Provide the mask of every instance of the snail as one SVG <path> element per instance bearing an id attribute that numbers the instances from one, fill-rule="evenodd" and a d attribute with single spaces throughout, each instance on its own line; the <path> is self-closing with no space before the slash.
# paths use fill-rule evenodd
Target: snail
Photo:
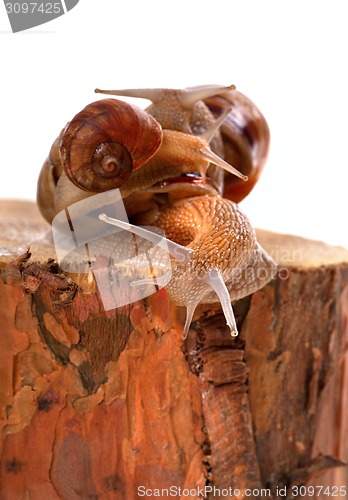
<path id="1" fill-rule="evenodd" d="M 120 191 L 131 223 L 121 221 L 100 213 L 99 218 L 106 223 L 115 225 L 160 245 L 164 241 L 173 260 L 172 278 L 165 287 L 171 301 L 188 309 L 182 337 L 187 336 L 196 306 L 200 303 L 220 302 L 232 335 L 238 335 L 231 302 L 243 297 L 262 287 L 275 275 L 276 265 L 257 242 L 253 228 L 236 203 L 245 197 L 257 181 L 267 156 L 269 132 L 265 119 L 253 103 L 233 87 L 211 86 L 194 87 L 182 90 L 164 89 L 142 89 L 103 91 L 96 89 L 98 93 L 151 99 L 152 104 L 145 110 L 114 98 L 103 99 L 87 106 L 69 122 L 53 145 L 41 172 L 38 183 L 38 204 L 45 218 L 50 221 L 58 212 L 87 197 L 117 187 Z M 166 237 L 161 240 L 158 235 L 142 228 L 139 224 L 153 225 L 164 230 Z"/>
<path id="2" fill-rule="evenodd" d="M 258 244 L 253 230 L 248 220 L 236 204 L 224 198 L 213 196 L 198 196 L 185 200 L 180 200 L 164 211 L 155 224 L 165 230 L 169 238 L 163 238 L 143 228 L 100 214 L 99 218 L 103 221 L 129 231 L 156 244 L 164 242 L 173 258 L 172 276 L 165 288 L 170 298 L 175 304 L 187 307 L 187 314 L 182 338 L 187 336 L 194 312 L 199 303 L 216 303 L 216 295 L 219 299 L 232 336 L 238 335 L 236 323 L 231 303 L 250 294 L 263 286 L 274 276 L 275 268 L 274 262 Z M 174 241 L 187 242 L 188 238 L 192 240 L 185 246 Z M 181 237 L 184 231 L 190 230 L 191 234 Z M 149 280 L 143 280 L 138 284 L 145 283 Z"/>
<path id="3" fill-rule="evenodd" d="M 223 191 L 218 193 L 237 203 L 243 200 L 253 188 L 261 175 L 268 153 L 270 138 L 270 134 L 267 122 L 257 106 L 246 96 L 236 90 L 234 85 L 227 87 L 208 85 L 179 90 L 165 89 L 132 89 L 105 91 L 96 89 L 96 93 L 104 93 L 112 95 L 145 98 L 154 101 L 146 110 L 159 121 L 163 127 L 178 130 L 196 135 L 205 131 L 208 125 L 212 124 L 215 118 L 223 115 L 225 111 L 229 111 L 220 129 L 222 140 L 215 137 L 211 144 L 214 151 L 221 156 L 230 164 L 235 166 L 237 170 L 248 176 L 248 182 L 243 182 L 236 176 L 225 173 L 224 180 L 219 182 L 224 186 Z"/>

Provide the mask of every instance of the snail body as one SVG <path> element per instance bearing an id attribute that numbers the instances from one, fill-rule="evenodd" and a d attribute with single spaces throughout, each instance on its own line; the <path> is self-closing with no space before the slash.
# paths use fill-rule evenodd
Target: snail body
<path id="1" fill-rule="evenodd" d="M 187 336 L 194 312 L 199 303 L 213 303 L 220 300 L 227 323 L 233 336 L 239 335 L 231 303 L 252 293 L 266 284 L 276 274 L 276 266 L 273 260 L 257 243 L 255 233 L 248 219 L 235 202 L 216 196 L 199 196 L 191 198 L 179 200 L 162 212 L 155 225 L 165 232 L 169 252 L 172 256 L 172 276 L 165 288 L 173 303 L 187 308 L 187 314 L 182 338 Z M 101 213 L 100 220 L 132 232 L 157 244 L 159 236 L 136 226 L 113 219 Z M 141 280 L 138 285 L 149 283 L 149 280 Z"/>
<path id="2" fill-rule="evenodd" d="M 260 175 L 267 153 L 269 138 L 268 126 L 262 115 L 250 100 L 230 87 L 201 86 L 182 90 L 162 89 L 144 89 L 96 92 L 151 99 L 152 104 L 145 110 L 113 98 L 104 99 L 90 104 L 70 121 L 53 145 L 40 175 L 38 187 L 38 202 L 43 215 L 51 222 L 54 216 L 74 203 L 94 194 L 118 188 L 133 225 L 101 214 L 101 220 L 132 232 L 159 245 L 158 236 L 135 225 L 144 222 L 161 228 L 166 234 L 165 240 L 172 258 L 172 278 L 165 288 L 172 302 L 187 307 L 187 319 L 183 330 L 186 337 L 196 306 L 201 303 L 221 302 L 226 319 L 233 335 L 238 334 L 231 303 L 263 286 L 275 274 L 275 264 L 257 243 L 254 231 L 247 218 L 236 204 L 250 191 Z M 248 269 L 257 270 L 261 265 L 266 272 L 261 275 L 249 273 L 247 278 L 242 274 Z"/>

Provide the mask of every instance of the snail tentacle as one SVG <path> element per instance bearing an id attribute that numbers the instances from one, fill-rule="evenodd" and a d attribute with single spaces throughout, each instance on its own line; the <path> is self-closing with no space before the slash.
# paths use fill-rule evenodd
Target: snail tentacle
<path id="1" fill-rule="evenodd" d="M 212 268 L 206 273 L 205 280 L 211 287 L 216 293 L 219 298 L 225 317 L 226 323 L 229 327 L 231 331 L 231 336 L 238 336 L 238 332 L 236 322 L 233 311 L 229 291 L 224 281 L 220 271 L 216 268 Z"/>
<path id="2" fill-rule="evenodd" d="M 195 302 L 191 302 L 186 305 L 186 318 L 182 335 L 182 338 L 185 339 L 187 338 L 190 326 L 192 322 L 194 313 L 199 303 L 199 301 L 193 301 Z"/>
<path id="3" fill-rule="evenodd" d="M 206 130 L 207 126 L 214 122 L 214 117 L 212 113 L 202 100 L 218 95 L 222 95 L 235 89 L 234 85 L 227 86 L 215 85 L 203 85 L 181 89 L 169 89 L 165 88 L 149 89 L 134 89 L 104 90 L 96 89 L 95 92 L 110 95 L 132 97 L 149 99 L 153 103 L 145 110 L 151 115 L 160 123 L 164 129 L 177 130 L 186 133 L 198 135 Z M 220 155 L 222 148 L 220 138 L 216 138 L 214 146 Z"/>
<path id="4" fill-rule="evenodd" d="M 224 161 L 224 160 L 207 148 L 204 148 L 206 149 L 200 151 L 200 155 L 208 160 L 215 165 L 220 167 L 231 174 L 234 175 L 244 181 L 244 182 L 248 180 L 248 177 L 240 172 L 234 167 L 228 163 Z"/>
<path id="5" fill-rule="evenodd" d="M 228 86 L 212 85 L 204 85 L 192 87 L 189 87 L 183 90 L 180 100 L 185 107 L 190 108 L 194 106 L 198 101 L 203 100 L 214 95 L 220 95 L 225 93 L 236 89 L 235 85 L 231 84 L 233 85 Z"/>
<path id="6" fill-rule="evenodd" d="M 48 159 L 44 164 L 38 184 L 38 204 L 45 218 L 51 222 L 55 214 L 64 207 L 62 197 L 69 205 L 69 191 L 72 201 L 89 197 L 92 193 L 120 187 L 124 199 L 141 190 L 146 190 L 150 193 L 176 192 L 180 197 L 205 194 L 218 194 L 237 202 L 241 201 L 253 187 L 261 172 L 268 151 L 269 133 L 267 123 L 258 109 L 246 96 L 234 90 L 234 86 L 202 85 L 181 90 L 171 89 L 128 89 L 105 92 L 147 98 L 155 103 L 144 110 L 115 99 L 105 99 L 90 104 L 73 118 L 54 145 Z M 210 152 L 195 159 L 187 155 L 175 159 L 175 148 L 178 141 L 191 143 L 189 137 L 191 133 L 210 143 L 210 149 L 228 164 L 234 166 L 235 170 L 223 165 L 225 172 L 217 168 Z M 131 151 L 132 162 L 127 152 L 118 146 L 119 140 L 114 138 L 114 132 L 131 137 L 140 153 L 145 152 L 148 156 L 138 162 Z M 93 120 L 92 134 L 98 139 L 95 147 L 91 148 L 91 140 L 81 136 L 86 131 L 85 123 L 88 118 Z M 171 131 L 186 133 L 171 143 L 172 137 L 167 138 L 165 147 L 160 146 L 163 129 L 164 135 Z M 129 118 L 134 115 L 141 114 L 146 124 L 145 128 L 138 119 L 130 126 Z M 191 182 L 181 176 L 200 171 L 201 182 L 193 176 Z M 114 108 L 121 109 L 124 106 L 125 112 L 116 112 L 116 118 L 105 119 Z M 59 177 L 64 177 L 63 170 L 70 180 L 58 181 Z M 147 145 L 152 142 L 151 133 L 155 139 L 150 152 Z M 101 118 L 102 126 L 95 121 L 95 114 Z M 124 163 L 118 161 L 120 155 L 129 160 Z M 165 182 L 173 178 L 180 178 L 179 182 Z M 77 146 L 70 151 L 70 140 Z M 213 132 L 222 122 L 221 128 L 217 133 Z M 242 174 L 236 179 L 236 170 Z M 58 194 L 55 187 L 59 183 Z M 77 192 L 73 184 L 82 192 Z M 205 182 L 207 173 L 209 183 Z"/>
<path id="7" fill-rule="evenodd" d="M 172 263 L 172 275 L 166 286 L 167 293 L 174 303 L 185 306 L 187 313 L 183 334 L 186 338 L 196 308 L 199 303 L 216 302 L 217 296 L 220 303 L 232 336 L 237 336 L 238 332 L 231 302 L 239 299 L 262 287 L 275 276 L 276 264 L 257 243 L 254 231 L 246 217 L 233 202 L 217 197 L 202 196 L 180 201 L 163 211 L 155 226 L 170 234 L 170 238 L 164 237 L 140 227 L 100 214 L 99 219 L 142 237 L 167 250 L 174 259 Z M 139 286 L 149 284 L 151 280 L 141 280 L 133 284 Z M 244 275 L 250 268 L 255 271 L 247 281 Z M 175 241 L 183 237 L 183 244 Z"/>
<path id="8" fill-rule="evenodd" d="M 156 233 L 150 231 L 146 229 L 114 218 L 109 217 L 105 214 L 100 214 L 98 218 L 102 221 L 120 228 L 133 233 L 149 241 L 165 250 L 167 250 L 175 259 L 183 264 L 187 264 L 191 260 L 193 251 L 189 249 L 170 240 Z"/>
<path id="9" fill-rule="evenodd" d="M 170 253 L 170 273 L 158 277 L 159 285 L 164 286 L 171 301 L 186 308 L 187 313 L 182 337 L 187 336 L 197 305 L 219 301 L 232 335 L 238 334 L 231 303 L 259 289 L 275 276 L 277 268 L 273 260 L 257 243 L 255 233 L 249 221 L 236 204 L 244 198 L 253 187 L 262 170 L 268 152 L 269 132 L 267 123 L 256 106 L 233 86 L 203 85 L 180 90 L 170 89 L 130 89 L 107 91 L 96 89 L 97 93 L 150 99 L 152 103 L 144 110 L 116 99 L 103 99 L 89 105 L 72 119 L 55 142 L 40 176 L 38 191 L 38 203 L 45 218 L 50 221 L 60 211 L 96 193 L 118 188 L 129 217 L 134 217 L 133 222 L 156 226 L 164 232 L 165 237 L 143 228 L 100 214 L 100 219 L 141 237 Z M 145 279 L 130 284 L 135 287 L 147 286 L 151 280 Z"/>
<path id="10" fill-rule="evenodd" d="M 148 99 L 152 101 L 154 104 L 167 98 L 176 95 L 182 106 L 188 109 L 192 108 L 198 101 L 217 95 L 220 95 L 232 90 L 235 90 L 235 85 L 226 86 L 214 85 L 201 85 L 199 86 L 189 87 L 185 89 L 146 88 L 140 89 L 123 89 L 109 90 L 95 89 L 95 93 L 101 93 L 107 95 L 121 96 L 128 97 Z"/>
<path id="11" fill-rule="evenodd" d="M 220 117 L 219 117 L 211 124 L 207 127 L 205 131 L 198 135 L 203 139 L 204 139 L 209 143 L 210 143 L 224 122 L 230 111 L 230 108 L 227 108 L 224 113 L 222 113 Z"/>
<path id="12" fill-rule="evenodd" d="M 131 176 L 120 188 L 121 194 L 125 198 L 136 192 L 152 187 L 156 184 L 167 179 L 176 177 L 194 172 L 199 172 L 204 183 L 206 179 L 206 173 L 211 163 L 236 176 L 246 181 L 247 177 L 225 161 L 212 151 L 207 141 L 199 136 L 196 136 L 173 130 L 163 130 L 163 138 L 162 143 L 156 154 L 140 169 L 132 172 Z"/>

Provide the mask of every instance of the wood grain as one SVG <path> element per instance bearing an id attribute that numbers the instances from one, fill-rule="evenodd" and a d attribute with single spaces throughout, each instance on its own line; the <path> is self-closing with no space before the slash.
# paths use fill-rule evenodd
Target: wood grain
<path id="1" fill-rule="evenodd" d="M 240 333 L 237 339 L 231 339 L 218 304 L 198 307 L 187 341 L 181 339 L 185 311 L 170 304 L 164 290 L 131 305 L 105 312 L 96 288 L 88 277 L 66 276 L 56 264 L 49 227 L 40 217 L 33 202 L 3 201 L 0 205 L 0 274 L 1 278 L 0 295 L 0 499 L 75 499 L 79 498 L 138 499 L 138 487 L 165 489 L 171 486 L 192 489 L 211 487 L 240 489 L 240 499 L 247 489 L 269 488 L 276 499 L 276 488 L 287 487 L 287 498 L 291 498 L 291 486 L 297 484 L 339 485 L 346 481 L 346 469 L 342 464 L 348 460 L 347 418 L 348 272 L 348 251 L 293 236 L 258 231 L 259 241 L 279 263 L 279 276 L 263 289 L 234 305 Z"/>

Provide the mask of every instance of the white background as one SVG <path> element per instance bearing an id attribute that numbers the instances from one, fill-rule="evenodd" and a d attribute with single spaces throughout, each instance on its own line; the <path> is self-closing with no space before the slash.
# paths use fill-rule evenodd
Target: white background
<path id="1" fill-rule="evenodd" d="M 322 1 L 300 0 L 227 0 L 223 1 L 189 0 L 162 1 L 148 0 L 80 0 L 79 4 L 67 14 L 51 22 L 21 33 L 12 34 L 3 3 L 0 7 L 0 42 L 1 72 L 0 83 L 1 171 L 0 198 L 16 198 L 35 199 L 37 177 L 51 144 L 67 121 L 88 103 L 96 99 L 93 88 L 182 87 L 209 83 L 234 84 L 257 104 L 269 122 L 272 138 L 270 155 L 262 178 L 242 206 L 255 226 L 280 232 L 297 234 L 348 247 L 347 202 L 348 71 L 348 10 L 346 0 Z"/>

